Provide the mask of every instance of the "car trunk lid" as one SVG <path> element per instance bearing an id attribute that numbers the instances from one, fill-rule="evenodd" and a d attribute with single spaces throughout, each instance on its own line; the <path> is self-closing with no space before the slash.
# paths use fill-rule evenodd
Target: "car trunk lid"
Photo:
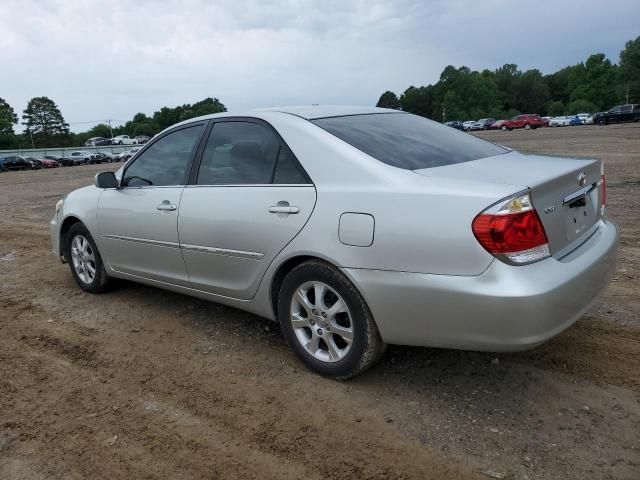
<path id="1" fill-rule="evenodd" d="M 537 155 L 525 155 L 513 151 L 505 154 L 457 164 L 413 171 L 418 174 L 436 178 L 445 178 L 513 185 L 515 194 L 521 190 L 530 189 L 533 204 L 544 226 L 549 242 L 550 253 L 556 257 L 561 256 L 569 250 L 591 231 L 602 215 L 602 164 L 600 160 L 584 158 L 572 158 Z"/>

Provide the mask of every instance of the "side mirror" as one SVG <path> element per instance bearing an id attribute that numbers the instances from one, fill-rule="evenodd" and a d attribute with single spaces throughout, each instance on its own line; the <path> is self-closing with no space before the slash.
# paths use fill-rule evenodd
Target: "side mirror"
<path id="1" fill-rule="evenodd" d="M 114 173 L 112 172 L 101 172 L 95 175 L 94 182 L 95 186 L 102 189 L 109 188 L 115 188 L 119 187 L 119 183 Z"/>

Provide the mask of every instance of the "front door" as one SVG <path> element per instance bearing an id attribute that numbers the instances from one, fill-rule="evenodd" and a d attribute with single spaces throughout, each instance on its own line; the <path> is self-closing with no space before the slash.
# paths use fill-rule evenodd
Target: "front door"
<path id="1" fill-rule="evenodd" d="M 315 189 L 292 153 L 272 128 L 264 123 L 248 121 L 221 121 L 214 125 L 204 150 L 195 182 L 185 188 L 180 206 L 179 224 L 180 244 L 191 282 L 192 288 L 239 299 L 249 299 L 254 295 L 267 268 L 276 255 L 299 233 L 313 210 L 316 197 Z"/>
<path id="2" fill-rule="evenodd" d="M 124 169 L 120 189 L 106 189 L 99 200 L 98 213 L 98 231 L 107 262 L 115 271 L 178 285 L 189 286 L 188 274 L 180 251 L 177 225 L 178 213 L 189 169 L 203 129 L 202 123 L 169 132 L 152 143 Z"/>

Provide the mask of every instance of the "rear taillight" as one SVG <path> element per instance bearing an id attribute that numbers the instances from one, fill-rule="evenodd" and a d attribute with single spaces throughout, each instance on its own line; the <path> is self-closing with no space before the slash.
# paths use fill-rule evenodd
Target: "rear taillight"
<path id="1" fill-rule="evenodd" d="M 509 263 L 520 264 L 531 263 L 545 258 L 550 255 L 547 236 L 539 216 L 533 207 L 529 193 L 506 200 L 502 203 L 488 209 L 477 216 L 472 223 L 472 230 L 480 244 L 491 254 Z"/>

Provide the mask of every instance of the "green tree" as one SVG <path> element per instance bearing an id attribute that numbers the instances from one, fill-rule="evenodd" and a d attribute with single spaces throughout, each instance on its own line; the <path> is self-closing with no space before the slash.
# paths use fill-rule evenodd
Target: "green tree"
<path id="1" fill-rule="evenodd" d="M 547 85 L 540 71 L 536 69 L 532 69 L 525 72 L 518 77 L 514 86 L 514 91 L 516 99 L 517 109 L 522 112 L 531 113 L 543 113 L 544 106 L 549 100 L 549 94 Z"/>
<path id="2" fill-rule="evenodd" d="M 517 81 L 522 74 L 518 69 L 516 64 L 506 64 L 494 71 L 494 78 L 499 94 L 499 99 L 502 105 L 502 108 L 506 111 L 517 108 L 515 90 Z"/>
<path id="3" fill-rule="evenodd" d="M 402 110 L 411 113 L 429 118 L 435 118 L 440 120 L 441 115 L 433 117 L 433 87 L 430 85 L 425 87 L 418 87 L 410 86 L 400 97 L 399 102 Z"/>
<path id="4" fill-rule="evenodd" d="M 566 113 L 571 115 L 579 113 L 593 113 L 598 111 L 598 106 L 592 102 L 582 99 L 578 99 L 568 103 L 566 107 Z"/>
<path id="5" fill-rule="evenodd" d="M 0 98 L 0 149 L 8 148 L 12 148 L 16 142 L 16 139 L 13 127 L 19 121 L 13 109 L 4 99 Z"/>
<path id="6" fill-rule="evenodd" d="M 619 73 L 620 84 L 619 91 L 619 97 L 625 101 L 635 103 L 640 101 L 640 35 L 635 40 L 631 40 L 626 43 L 625 48 L 620 52 Z"/>
<path id="7" fill-rule="evenodd" d="M 33 139 L 48 145 L 57 146 L 64 144 L 69 138 L 69 126 L 65 121 L 60 111 L 55 102 L 47 97 L 36 97 L 31 99 L 23 113 L 22 122 L 25 127 L 24 132 L 25 136 L 31 136 Z"/>
<path id="8" fill-rule="evenodd" d="M 610 108 L 617 100 L 615 81 L 617 74 L 617 67 L 610 62 L 602 53 L 590 55 L 586 61 L 577 65 L 570 71 L 569 82 L 570 97 L 571 101 L 581 99 L 589 101 L 596 105 L 601 109 L 606 108 Z"/>
<path id="9" fill-rule="evenodd" d="M 555 100 L 548 103 L 546 107 L 546 113 L 551 116 L 559 116 L 564 115 L 566 110 L 565 106 L 563 102 L 559 100 Z"/>
<path id="10" fill-rule="evenodd" d="M 467 120 L 467 115 L 462 101 L 458 94 L 455 91 L 451 90 L 446 92 L 442 101 L 443 117 L 443 121 L 456 120 Z"/>
<path id="11" fill-rule="evenodd" d="M 400 109 L 401 105 L 399 99 L 395 93 L 390 91 L 385 91 L 380 97 L 376 105 L 376 107 L 392 109 Z"/>
<path id="12" fill-rule="evenodd" d="M 12 108 L 4 99 L 0 98 L 0 135 L 14 135 L 13 125 L 17 124 L 18 120 L 17 116 Z"/>

